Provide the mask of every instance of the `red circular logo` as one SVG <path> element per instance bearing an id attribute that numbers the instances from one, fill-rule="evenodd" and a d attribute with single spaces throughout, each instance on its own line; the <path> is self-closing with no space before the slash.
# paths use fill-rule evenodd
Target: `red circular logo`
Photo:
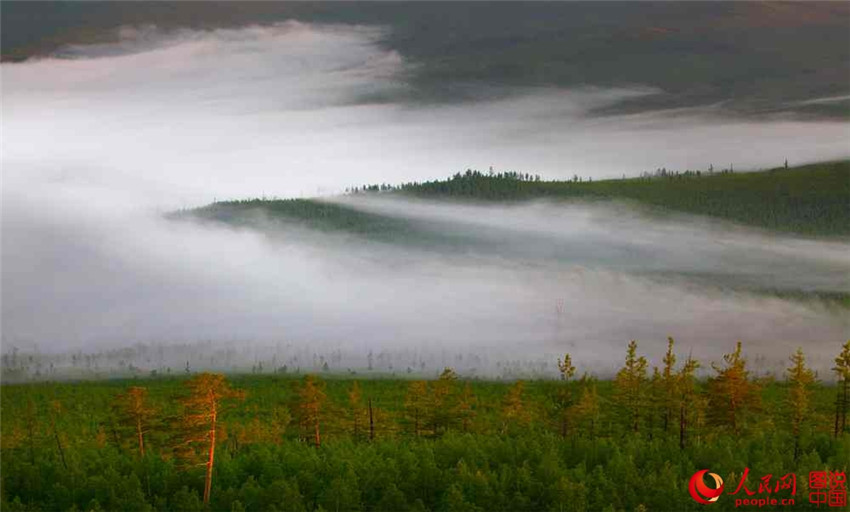
<path id="1" fill-rule="evenodd" d="M 689 484 L 689 492 L 692 498 L 697 502 L 703 504 L 709 504 L 715 502 L 723 492 L 723 481 L 721 477 L 714 473 L 709 473 L 707 469 L 696 472 L 690 479 Z M 715 488 L 710 488 L 705 483 L 704 476 L 707 472 L 714 481 Z"/>

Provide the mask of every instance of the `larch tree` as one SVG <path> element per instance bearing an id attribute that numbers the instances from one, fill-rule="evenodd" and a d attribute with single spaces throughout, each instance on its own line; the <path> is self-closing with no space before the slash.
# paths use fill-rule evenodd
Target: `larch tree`
<path id="1" fill-rule="evenodd" d="M 312 438 L 316 447 L 321 447 L 321 425 L 323 413 L 327 399 L 324 389 L 324 383 L 317 378 L 311 375 L 306 375 L 303 380 L 297 391 L 297 398 L 296 409 L 300 426 L 301 426 L 303 437 L 307 439 Z"/>
<path id="2" fill-rule="evenodd" d="M 433 382 L 430 388 L 430 401 L 428 415 L 429 422 L 434 435 L 436 435 L 442 430 L 444 433 L 456 421 L 457 417 L 456 387 L 458 377 L 453 369 L 446 367 L 437 380 Z"/>
<path id="3" fill-rule="evenodd" d="M 57 400 L 53 400 L 50 405 L 49 412 L 49 417 L 52 434 L 57 446 L 58 453 L 64 469 L 69 470 L 65 455 L 65 451 L 62 442 L 62 438 L 57 427 L 57 418 L 61 416 L 63 412 L 63 408 L 61 402 Z"/>
<path id="4" fill-rule="evenodd" d="M 352 435 L 355 440 L 359 440 L 362 434 L 362 429 L 366 421 L 366 411 L 363 406 L 362 394 L 359 382 L 354 381 L 348 392 L 349 423 Z M 370 426 L 374 423 L 371 421 Z M 372 430 L 370 427 L 370 434 Z"/>
<path id="5" fill-rule="evenodd" d="M 457 411 L 460 418 L 462 432 L 469 433 L 471 424 L 475 417 L 475 407 L 477 404 L 477 399 L 472 390 L 471 385 L 467 382 L 464 386 L 459 396 Z"/>
<path id="6" fill-rule="evenodd" d="M 36 415 L 36 406 L 31 397 L 28 397 L 26 407 L 24 410 L 24 420 L 28 444 L 28 451 L 30 464 L 35 465 L 35 442 L 38 423 Z"/>
<path id="7" fill-rule="evenodd" d="M 647 408 L 644 415 L 646 426 L 646 432 L 651 440 L 654 434 L 656 417 L 663 420 L 664 400 L 664 390 L 662 386 L 661 372 L 656 365 L 652 370 L 652 375 L 649 380 L 648 391 L 646 399 Z"/>
<path id="8" fill-rule="evenodd" d="M 633 339 L 628 346 L 624 367 L 620 369 L 616 375 L 614 383 L 616 401 L 626 410 L 630 429 L 634 432 L 638 432 L 641 414 L 646 404 L 647 367 L 648 363 L 644 356 L 637 357 L 637 342 Z"/>
<path id="9" fill-rule="evenodd" d="M 585 431 L 590 439 L 594 438 L 599 421 L 600 413 L 600 401 L 595 382 L 589 378 L 585 377 L 581 379 L 582 387 L 581 394 L 575 405 L 571 407 L 570 415 L 575 419 L 575 423 L 578 428 Z"/>
<path id="10" fill-rule="evenodd" d="M 674 346 L 675 342 L 672 337 L 668 337 L 668 341 L 667 350 L 663 359 L 664 366 L 660 376 L 662 418 L 663 430 L 666 435 L 673 420 L 677 399 L 677 377 L 675 372 L 676 356 L 674 352 Z"/>
<path id="11" fill-rule="evenodd" d="M 244 416 L 251 419 L 231 426 L 227 439 L 230 454 L 237 454 L 242 446 L 259 443 L 268 443 L 280 445 L 287 426 L 291 420 L 289 409 L 281 405 L 255 404 L 243 411 Z"/>
<path id="12" fill-rule="evenodd" d="M 202 373 L 187 381 L 188 395 L 182 399 L 183 410 L 182 423 L 182 441 L 180 447 L 180 454 L 186 457 L 195 457 L 199 452 L 204 455 L 206 469 L 203 502 L 208 505 L 210 499 L 212 478 L 215 458 L 216 443 L 223 426 L 221 422 L 222 416 L 235 400 L 243 400 L 245 396 L 244 391 L 232 388 L 223 374 Z"/>
<path id="13" fill-rule="evenodd" d="M 678 410 L 679 422 L 679 443 L 680 449 L 684 449 L 686 442 L 688 429 L 695 423 L 700 414 L 701 406 L 695 374 L 700 365 L 698 361 L 689 356 L 678 372 L 675 376 L 676 394 L 676 402 L 675 406 Z"/>
<path id="14" fill-rule="evenodd" d="M 742 354 L 742 345 L 739 340 L 734 351 L 723 356 L 723 366 L 711 364 L 717 375 L 709 381 L 709 411 L 715 422 L 720 425 L 729 427 L 737 434 L 742 430 L 745 420 L 749 413 L 758 408 L 760 401 L 758 385 L 750 377 L 750 373 L 747 368 L 746 358 Z"/>
<path id="15" fill-rule="evenodd" d="M 412 425 L 414 436 L 418 437 L 421 433 L 428 405 L 428 395 L 427 382 L 423 381 L 413 381 L 408 386 L 408 390 L 405 398 L 404 405 L 405 419 Z"/>
<path id="16" fill-rule="evenodd" d="M 795 443 L 794 448 L 794 461 L 798 459 L 799 455 L 801 431 L 804 424 L 808 419 L 810 407 L 811 387 L 816 381 L 815 373 L 806 366 L 805 357 L 802 348 L 798 348 L 796 352 L 790 357 L 791 366 L 785 370 L 789 386 L 788 403 L 790 411 L 791 425 Z"/>
<path id="17" fill-rule="evenodd" d="M 503 400 L 502 409 L 502 417 L 503 421 L 502 430 L 502 434 L 506 433 L 513 427 L 524 428 L 528 426 L 531 420 L 531 415 L 524 398 L 524 391 L 525 385 L 523 381 L 519 380 L 510 387 Z"/>
<path id="18" fill-rule="evenodd" d="M 571 355 L 566 353 L 563 360 L 559 358 L 557 362 L 561 381 L 566 384 L 558 389 L 556 399 L 556 404 L 558 411 L 558 418 L 560 425 L 560 430 L 562 437 L 566 437 L 568 428 L 569 415 L 568 413 L 573 401 L 571 382 L 576 370 L 572 362 Z"/>
<path id="19" fill-rule="evenodd" d="M 149 430 L 157 411 L 150 405 L 148 397 L 148 391 L 145 387 L 132 386 L 124 393 L 117 395 L 114 404 L 114 409 L 117 417 L 120 424 L 133 430 L 138 446 L 139 453 L 141 457 L 145 457 L 145 435 Z"/>
<path id="20" fill-rule="evenodd" d="M 571 357 L 569 353 L 565 354 L 564 360 L 558 359 L 558 367 L 560 375 L 561 380 L 564 381 L 569 382 L 574 375 L 576 370 L 572 363 Z"/>
<path id="21" fill-rule="evenodd" d="M 835 366 L 832 370 L 836 373 L 838 381 L 837 384 L 836 408 L 834 430 L 834 434 L 836 437 L 841 433 L 845 433 L 847 426 L 847 413 L 850 408 L 850 376 L 850 339 L 842 347 L 842 351 L 835 359 Z"/>

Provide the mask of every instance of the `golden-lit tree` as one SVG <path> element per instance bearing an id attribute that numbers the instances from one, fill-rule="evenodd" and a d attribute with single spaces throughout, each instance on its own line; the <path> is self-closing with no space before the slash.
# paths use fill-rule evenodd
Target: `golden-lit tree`
<path id="1" fill-rule="evenodd" d="M 234 401 L 244 399 L 244 391 L 233 389 L 223 374 L 202 373 L 187 381 L 188 395 L 182 399 L 183 410 L 182 423 L 182 439 L 179 454 L 186 458 L 194 458 L 201 454 L 205 460 L 206 471 L 203 501 L 205 505 L 209 503 L 217 439 L 223 437 L 216 435 L 223 432 L 222 416 Z"/>
<path id="2" fill-rule="evenodd" d="M 365 420 L 364 424 L 368 430 L 368 438 L 370 442 L 380 437 L 387 437 L 392 435 L 396 432 L 396 427 L 393 415 L 378 405 L 377 401 L 369 397 L 366 401 Z"/>
<path id="3" fill-rule="evenodd" d="M 503 424 L 501 432 L 506 433 L 513 427 L 524 428 L 528 426 L 531 420 L 531 414 L 524 400 L 524 389 L 525 385 L 523 381 L 519 380 L 511 386 L 503 400 L 502 411 Z"/>
<path id="4" fill-rule="evenodd" d="M 268 443 L 280 445 L 287 428 L 291 420 L 291 416 L 288 408 L 282 405 L 262 406 L 254 404 L 243 411 L 251 420 L 230 424 L 227 439 L 231 453 L 237 453 L 241 446 L 260 443 Z"/>
<path id="5" fill-rule="evenodd" d="M 839 433 L 846 433 L 847 413 L 850 406 L 850 396 L 847 395 L 850 391 L 850 339 L 842 347 L 842 351 L 834 360 L 836 365 L 833 369 L 837 376 L 838 380 L 838 390 L 836 398 L 836 410 L 834 431 L 834 435 L 837 437 Z"/>
<path id="6" fill-rule="evenodd" d="M 456 390 L 458 377 L 453 369 L 446 367 L 436 381 L 433 381 L 430 387 L 430 401 L 428 413 L 428 423 L 430 424 L 433 434 L 436 435 L 441 431 L 446 431 L 457 419 L 457 401 Z"/>
<path id="7" fill-rule="evenodd" d="M 811 387 L 816 381 L 814 372 L 806 366 L 804 353 L 801 347 L 789 358 L 792 364 L 786 371 L 789 387 L 788 404 L 790 412 L 792 431 L 795 440 L 794 453 L 794 460 L 798 459 L 801 430 L 804 423 L 809 419 Z"/>
<path id="8" fill-rule="evenodd" d="M 581 379 L 582 390 L 580 396 L 575 405 L 570 408 L 570 415 L 574 420 L 575 424 L 580 430 L 586 432 L 589 438 L 593 439 L 595 435 L 600 415 L 600 401 L 595 382 L 591 379 L 586 377 Z"/>
<path id="9" fill-rule="evenodd" d="M 427 383 L 424 381 L 413 381 L 408 385 L 408 389 L 404 403 L 404 409 L 406 420 L 413 426 L 413 432 L 416 437 L 420 436 L 428 405 L 428 394 Z"/>
<path id="10" fill-rule="evenodd" d="M 366 422 L 367 412 L 363 405 L 362 394 L 359 382 L 354 381 L 348 393 L 348 420 L 353 438 L 357 441 L 361 436 L 361 430 Z M 370 428 L 370 435 L 374 429 Z M 371 421 L 370 426 L 375 422 Z"/>
<path id="11" fill-rule="evenodd" d="M 739 433 L 744 425 L 746 416 L 760 405 L 759 389 L 757 384 L 750 378 L 750 373 L 747 368 L 746 360 L 742 354 L 742 345 L 739 340 L 734 351 L 723 356 L 723 366 L 711 364 L 717 375 L 709 381 L 709 414 L 718 425 L 730 427 L 735 433 Z"/>
<path id="12" fill-rule="evenodd" d="M 475 417 L 475 407 L 477 404 L 477 399 L 472 390 L 471 385 L 467 382 L 464 386 L 459 396 L 458 405 L 457 409 L 461 424 L 462 432 L 466 433 L 470 431 L 471 424 Z"/>
<path id="13" fill-rule="evenodd" d="M 311 375 L 306 375 L 297 391 L 297 396 L 296 411 L 299 423 L 305 438 L 312 438 L 316 447 L 321 446 L 321 423 L 323 419 L 323 413 L 326 403 L 327 398 L 324 390 L 324 383 L 317 378 Z"/>
<path id="14" fill-rule="evenodd" d="M 616 400 L 627 412 L 630 429 L 635 432 L 639 431 L 641 413 L 646 405 L 647 361 L 643 356 L 637 357 L 637 342 L 633 339 L 628 346 L 624 367 L 620 369 L 616 375 L 614 383 Z"/>
<path id="15" fill-rule="evenodd" d="M 139 453 L 141 457 L 145 457 L 145 443 L 144 439 L 145 435 L 149 430 L 157 411 L 150 405 L 148 397 L 148 391 L 145 387 L 132 386 L 127 391 L 116 396 L 114 404 L 114 409 L 119 422 L 126 427 L 132 428 L 138 445 Z"/>

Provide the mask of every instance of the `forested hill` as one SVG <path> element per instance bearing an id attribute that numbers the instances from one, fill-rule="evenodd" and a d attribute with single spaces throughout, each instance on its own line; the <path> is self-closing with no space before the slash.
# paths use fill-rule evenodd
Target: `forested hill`
<path id="1" fill-rule="evenodd" d="M 693 214 L 716 217 L 751 226 L 807 235 L 850 237 L 850 161 L 839 161 L 757 172 L 735 172 L 731 169 L 704 171 L 668 171 L 664 169 L 638 178 L 592 181 L 576 177 L 568 181 L 543 181 L 537 176 L 512 172 L 495 174 L 469 170 L 444 180 L 405 184 L 400 186 L 374 185 L 354 189 L 355 193 L 369 192 L 400 193 L 423 198 L 494 201 L 512 201 L 545 198 L 568 199 L 627 199 L 657 207 Z"/>
<path id="2" fill-rule="evenodd" d="M 546 181 L 537 176 L 518 173 L 486 173 L 469 170 L 444 180 L 398 185 L 371 185 L 350 189 L 351 195 L 372 194 L 410 196 L 424 199 L 472 202 L 513 202 L 539 199 L 560 200 L 630 200 L 659 209 L 720 218 L 745 225 L 810 236 L 850 237 L 850 161 L 839 161 L 757 172 L 737 172 L 729 169 L 707 171 L 668 171 L 664 169 L 637 178 L 591 181 L 575 177 L 568 181 Z M 433 243 L 447 236 L 434 233 L 433 228 L 425 230 L 414 220 L 363 211 L 351 206 L 310 199 L 252 200 L 218 202 L 199 209 L 177 213 L 174 217 L 191 217 L 231 224 L 253 224 L 260 218 L 301 224 L 312 229 L 350 233 L 377 239 L 397 242 L 403 239 L 420 243 Z"/>
<path id="3" fill-rule="evenodd" d="M 570 181 L 544 181 L 538 176 L 516 173 L 485 173 L 470 170 L 447 179 L 399 185 L 370 185 L 351 189 L 352 194 L 382 194 L 409 196 L 426 199 L 487 202 L 526 201 L 537 199 L 571 200 L 626 199 L 660 209 L 720 218 L 750 226 L 805 235 L 850 237 L 850 160 L 755 172 L 735 172 L 731 170 L 701 171 L 669 171 L 662 169 L 654 174 L 635 178 L 597 181 L 584 180 L 576 176 Z M 220 201 L 194 210 L 177 213 L 174 217 L 191 217 L 231 224 L 254 223 L 258 217 L 300 223 L 312 229 L 343 232 L 375 238 L 398 241 L 400 236 L 417 239 L 425 234 L 412 220 L 362 211 L 350 206 L 309 199 Z"/>

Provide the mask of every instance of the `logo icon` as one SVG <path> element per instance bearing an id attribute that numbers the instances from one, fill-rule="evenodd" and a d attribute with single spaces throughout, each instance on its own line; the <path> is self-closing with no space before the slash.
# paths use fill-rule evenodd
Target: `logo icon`
<path id="1" fill-rule="evenodd" d="M 715 502 L 723 492 L 724 488 L 722 478 L 718 475 L 714 473 L 710 473 L 705 469 L 697 472 L 690 478 L 689 485 L 689 492 L 692 498 L 697 502 L 703 504 L 709 504 Z M 706 473 L 714 479 L 715 488 L 708 487 L 705 482 L 704 477 Z"/>

